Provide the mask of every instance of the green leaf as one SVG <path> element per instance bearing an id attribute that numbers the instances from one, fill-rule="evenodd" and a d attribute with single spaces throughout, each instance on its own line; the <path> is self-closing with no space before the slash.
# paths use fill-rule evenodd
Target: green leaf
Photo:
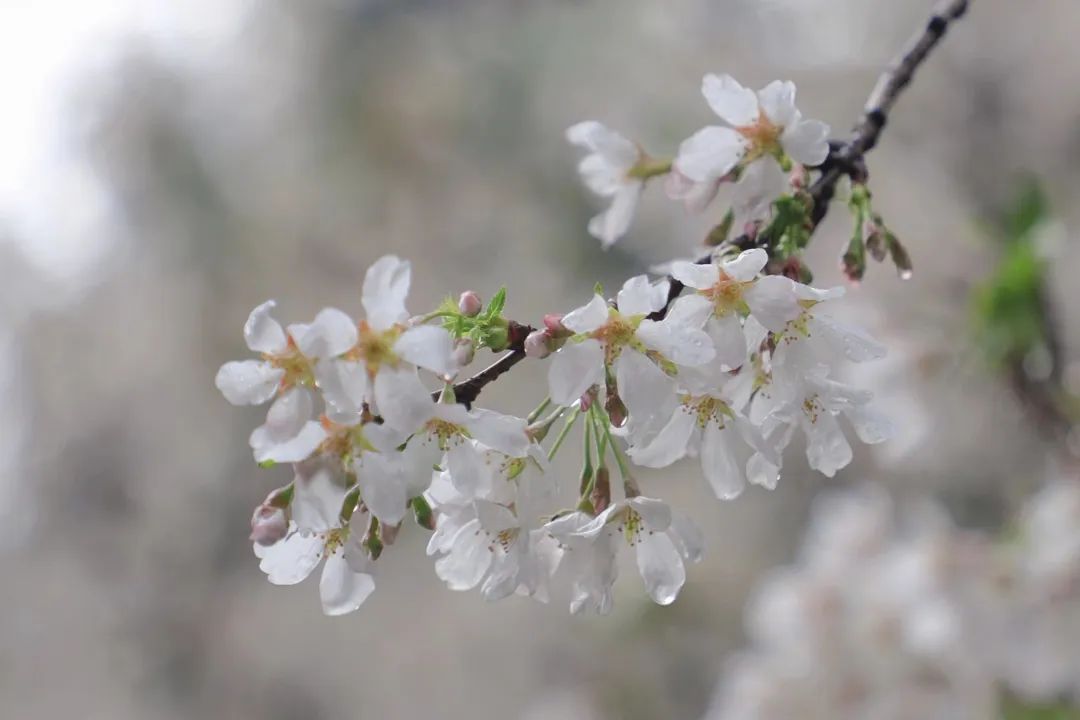
<path id="1" fill-rule="evenodd" d="M 507 291 L 505 286 L 502 286 L 492 298 L 484 315 L 489 319 L 500 316 L 505 306 Z"/>
<path id="2" fill-rule="evenodd" d="M 1039 182 L 1033 179 L 1028 179 L 1020 189 L 1012 207 L 1006 214 L 1003 222 L 1006 242 L 1019 242 L 1027 240 L 1032 231 L 1049 217 L 1049 208 L 1046 196 Z"/>

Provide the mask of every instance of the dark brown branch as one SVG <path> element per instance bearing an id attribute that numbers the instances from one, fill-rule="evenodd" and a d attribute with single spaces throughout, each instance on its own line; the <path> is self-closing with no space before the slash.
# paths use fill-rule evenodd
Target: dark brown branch
<path id="1" fill-rule="evenodd" d="M 510 321 L 508 329 L 508 351 L 498 360 L 480 372 L 453 386 L 456 402 L 470 407 L 482 390 L 489 384 L 507 372 L 525 357 L 524 344 L 525 338 L 535 329 L 529 326 Z M 436 392 L 432 395 L 437 399 L 440 393 Z"/>
<path id="2" fill-rule="evenodd" d="M 923 29 L 911 39 L 905 49 L 880 76 L 866 103 L 862 114 L 848 141 L 830 141 L 830 151 L 823 164 L 815 169 L 821 173 L 808 192 L 812 201 L 809 231 L 813 232 L 825 217 L 839 181 L 846 176 L 857 182 L 865 182 L 868 176 L 864 155 L 874 148 L 896 101 L 911 81 L 915 73 L 944 35 L 950 24 L 964 15 L 973 0 L 941 0 Z M 470 405 L 485 386 L 509 370 L 525 356 L 522 346 L 512 347 L 511 351 L 482 372 L 454 386 L 459 403 Z M 742 250 L 760 246 L 770 250 L 770 239 L 761 235 L 755 238 L 742 234 L 725 244 Z M 683 283 L 669 276 L 669 291 L 666 306 L 648 317 L 655 320 L 663 319 L 671 305 L 684 289 Z M 698 259 L 701 264 L 711 262 L 711 254 Z M 522 344 L 526 333 L 520 337 Z"/>

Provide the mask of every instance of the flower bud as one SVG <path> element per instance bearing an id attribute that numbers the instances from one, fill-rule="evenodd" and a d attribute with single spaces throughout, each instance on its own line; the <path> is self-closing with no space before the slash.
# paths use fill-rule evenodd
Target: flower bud
<path id="1" fill-rule="evenodd" d="M 283 539 L 287 534 L 289 524 L 283 509 L 264 504 L 255 508 L 251 521 L 251 530 L 250 539 L 257 544 L 264 546 L 270 546 Z"/>
<path id="2" fill-rule="evenodd" d="M 901 279 L 908 279 L 912 276 L 913 268 L 911 258 L 906 249 L 894 234 L 887 232 L 886 237 L 887 247 Z"/>
<path id="3" fill-rule="evenodd" d="M 609 392 L 605 404 L 605 409 L 613 426 L 620 429 L 626 422 L 628 414 L 628 410 L 618 394 Z"/>
<path id="4" fill-rule="evenodd" d="M 472 363 L 475 353 L 475 346 L 472 340 L 468 338 L 461 338 L 456 341 L 451 355 L 451 361 L 456 368 L 462 368 Z"/>
<path id="5" fill-rule="evenodd" d="M 483 303 L 479 295 L 472 290 L 463 292 L 460 296 L 458 306 L 459 312 L 466 317 L 475 317 L 482 311 Z"/>
<path id="6" fill-rule="evenodd" d="M 528 335 L 524 342 L 524 349 L 526 356 L 539 359 L 546 357 L 552 353 L 550 338 L 546 330 L 535 330 Z"/>
<path id="7" fill-rule="evenodd" d="M 574 333 L 562 324 L 563 315 L 558 314 L 546 314 L 543 319 L 545 328 L 551 337 L 557 339 L 568 337 Z"/>
<path id="8" fill-rule="evenodd" d="M 596 472 L 593 488 L 589 499 L 593 506 L 594 512 L 598 514 L 608 507 L 610 503 L 611 494 L 610 481 L 610 472 L 606 466 L 602 466 Z"/>

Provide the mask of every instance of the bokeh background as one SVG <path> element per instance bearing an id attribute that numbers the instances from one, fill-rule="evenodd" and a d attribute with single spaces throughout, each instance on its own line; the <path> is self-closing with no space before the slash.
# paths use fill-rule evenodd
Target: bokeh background
<path id="1" fill-rule="evenodd" d="M 526 321 L 583 303 L 597 279 L 611 286 L 659 261 L 689 254 L 717 217 L 687 217 L 654 186 L 629 237 L 607 254 L 584 231 L 596 206 L 575 178 L 576 157 L 561 133 L 578 119 L 600 119 L 664 155 L 711 117 L 697 90 L 703 72 L 729 72 L 753 87 L 779 77 L 797 82 L 802 110 L 842 131 L 852 124 L 879 71 L 929 12 L 927 0 L 401 0 L 140 2 L 136 0 L 7 0 L 0 7 L 0 398 L 0 716 L 14 718 L 558 718 L 697 718 L 704 711 L 727 654 L 741 643 L 741 607 L 764 571 L 793 557 L 812 499 L 824 489 L 873 479 L 901 497 L 934 494 L 965 524 L 994 528 L 1049 471 L 1051 450 L 975 339 L 971 294 L 1003 255 L 994 231 L 1025 177 L 1042 181 L 1058 220 L 1039 237 L 1066 357 L 1076 357 L 1080 166 L 1079 5 L 1062 1 L 980 0 L 919 74 L 869 161 L 876 205 L 911 250 L 917 274 L 905 283 L 883 264 L 850 292 L 842 310 L 888 343 L 892 355 L 853 378 L 875 389 L 902 431 L 889 445 L 858 450 L 856 462 L 831 482 L 810 472 L 794 447 L 776 492 L 753 488 L 733 504 L 712 500 L 693 464 L 641 475 L 642 486 L 688 507 L 707 533 L 708 552 L 672 608 L 652 607 L 633 572 L 623 572 L 611 617 L 569 617 L 563 597 L 546 606 L 515 598 L 495 605 L 444 589 L 423 553 L 426 536 L 411 528 L 386 555 L 376 594 L 354 616 L 323 618 L 313 582 L 285 590 L 267 585 L 246 541 L 251 508 L 289 472 L 255 468 L 245 441 L 261 410 L 231 408 L 212 386 L 219 364 L 246 355 L 240 331 L 250 307 L 276 297 L 284 319 L 303 320 L 326 304 L 357 311 L 363 271 L 388 251 L 414 260 L 413 311 L 470 287 L 488 298 L 503 282 L 510 286 L 509 316 Z M 850 229 L 839 204 L 817 236 L 810 257 L 819 284 L 840 282 L 837 259 Z M 528 363 L 483 396 L 488 405 L 522 413 L 536 403 L 544 365 Z M 1076 391 L 1080 365 L 1068 364 L 1061 378 Z M 558 466 L 570 479 L 576 471 L 569 456 Z"/>

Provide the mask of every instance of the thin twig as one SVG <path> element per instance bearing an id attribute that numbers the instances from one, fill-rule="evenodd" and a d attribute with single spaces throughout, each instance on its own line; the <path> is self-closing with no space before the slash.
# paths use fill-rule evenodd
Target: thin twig
<path id="1" fill-rule="evenodd" d="M 875 147 L 894 104 L 952 23 L 964 15 L 974 0 L 941 0 L 926 24 L 908 43 L 905 49 L 880 76 L 849 139 L 845 141 L 831 141 L 828 157 L 817 169 L 821 174 L 808 191 L 813 203 L 810 216 L 810 233 L 814 232 L 826 215 L 838 183 L 845 176 L 857 182 L 865 182 L 868 176 L 864 156 Z M 470 405 L 485 386 L 508 371 L 524 357 L 523 344 L 512 349 L 498 361 L 477 375 L 454 386 L 458 402 Z M 653 320 L 663 319 L 671 305 L 684 289 L 683 283 L 670 276 L 667 302 L 663 308 L 649 316 Z M 742 234 L 725 244 L 740 249 L 769 246 L 771 240 L 759 234 L 755 239 Z M 701 264 L 710 263 L 712 253 L 697 260 Z M 526 333 L 519 338 L 522 344 Z"/>

